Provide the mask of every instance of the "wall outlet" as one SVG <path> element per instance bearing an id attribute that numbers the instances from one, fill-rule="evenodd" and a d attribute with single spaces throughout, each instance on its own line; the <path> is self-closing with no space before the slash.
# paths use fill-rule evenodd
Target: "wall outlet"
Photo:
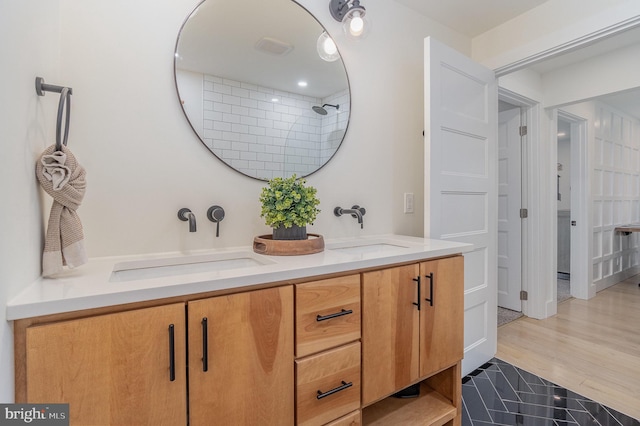
<path id="1" fill-rule="evenodd" d="M 404 193 L 404 213 L 406 214 L 410 213 L 414 213 L 414 194 L 412 193 Z"/>

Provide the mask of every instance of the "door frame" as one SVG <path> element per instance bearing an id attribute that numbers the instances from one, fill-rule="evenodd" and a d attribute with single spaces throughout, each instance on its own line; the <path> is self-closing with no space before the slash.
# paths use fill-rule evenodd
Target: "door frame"
<path id="1" fill-rule="evenodd" d="M 557 215 L 556 198 L 557 130 L 552 128 L 556 125 L 557 110 L 538 107 L 533 107 L 534 111 L 532 119 L 527 121 L 530 131 L 530 141 L 527 151 L 530 155 L 528 163 L 529 192 L 526 197 L 529 211 L 526 228 L 528 235 L 528 240 L 522 251 L 527 270 L 523 286 L 527 285 L 528 299 L 523 305 L 523 313 L 528 316 L 540 319 L 556 314 L 557 310 L 557 257 Z M 640 27 L 640 15 L 635 15 L 553 47 L 519 59 L 505 65 L 494 68 L 496 77 L 500 77 L 554 57 L 577 50 L 634 28 Z M 588 251 L 588 256 L 582 258 L 586 266 L 586 282 L 571 291 L 573 297 L 588 298 L 595 296 L 595 288 L 592 284 L 593 274 L 591 263 L 592 241 L 591 229 L 587 229 L 585 235 L 581 232 L 579 238 L 585 243 L 580 249 Z M 592 205 L 587 201 L 583 213 L 584 217 L 579 223 L 591 224 Z M 584 176 L 585 190 L 590 191 L 590 173 Z M 528 285 L 528 283 L 545 282 L 554 288 Z M 585 150 L 583 161 L 588 168 L 588 150 Z M 579 133 L 586 139 L 586 125 Z M 588 192 L 582 197 L 582 201 L 591 199 Z M 572 270 L 579 267 L 572 262 Z M 545 141 L 541 140 L 543 134 Z"/>
<path id="2" fill-rule="evenodd" d="M 540 147 L 540 104 L 529 98 L 502 87 L 498 85 L 498 99 L 520 107 L 522 125 L 527 126 L 527 135 L 522 139 L 521 200 L 521 207 L 528 210 L 528 217 L 522 220 L 521 243 L 521 277 L 522 290 L 527 292 L 528 298 L 522 301 L 522 313 L 527 316 L 537 318 L 544 318 L 544 293 L 539 287 L 530 284 L 541 282 L 540 269 L 536 266 L 541 264 L 541 251 L 536 244 L 540 244 L 539 221 L 541 211 L 536 201 L 540 193 L 539 183 L 535 174 L 540 163 L 539 151 Z"/>
<path id="3" fill-rule="evenodd" d="M 593 269 L 591 265 L 592 253 L 592 232 L 593 226 L 592 222 L 591 183 L 591 176 L 589 164 L 589 150 L 587 136 L 587 119 L 567 112 L 557 108 L 554 112 L 554 122 L 557 130 L 557 119 L 561 118 L 571 124 L 571 174 L 570 178 L 571 186 L 571 220 L 576 222 L 576 226 L 571 228 L 571 281 L 570 285 L 571 296 L 582 299 L 587 299 L 595 296 L 595 286 L 591 285 L 593 281 Z M 553 294 L 557 312 L 557 286 L 553 286 Z M 550 140 L 557 154 L 557 136 Z M 557 242 L 557 221 L 554 234 Z M 555 265 L 557 270 L 557 255 Z M 557 207 L 555 213 L 557 218 Z"/>
<path id="4" fill-rule="evenodd" d="M 506 198 L 504 204 L 498 203 L 498 245 L 497 249 L 498 261 L 498 309 L 505 308 L 522 313 L 522 302 L 521 295 L 523 276 L 522 272 L 523 222 L 520 211 L 523 207 L 523 195 L 526 187 L 522 180 L 525 156 L 522 150 L 527 136 L 519 134 L 519 130 L 514 135 L 511 120 L 517 121 L 517 126 L 521 129 L 524 125 L 525 113 L 523 108 L 500 99 L 500 102 L 510 105 L 510 108 L 498 112 L 498 199 Z M 501 294 L 501 267 L 506 267 L 507 273 L 503 277 L 503 291 L 506 285 L 506 294 Z M 507 252 L 501 251 L 500 233 L 507 232 L 504 248 Z M 516 159 L 512 152 L 516 147 L 518 153 L 516 171 L 512 166 Z M 506 169 L 502 171 L 501 160 L 507 158 Z M 508 123 L 502 119 L 502 114 L 510 114 Z M 501 208 L 505 209 L 503 218 L 499 217 Z M 501 186 L 506 183 L 506 192 L 501 192 Z M 513 270 L 518 272 L 517 279 L 514 279 Z M 505 134 L 500 130 L 503 123 L 505 126 Z M 506 157 L 502 157 L 501 150 L 506 150 Z M 518 175 L 516 179 L 511 175 L 515 170 Z M 512 184 L 517 179 L 517 187 Z M 501 223 L 506 219 L 507 224 Z M 504 137 L 504 142 L 500 139 Z"/>
<path id="5" fill-rule="evenodd" d="M 588 33 L 577 38 L 525 57 L 519 59 L 507 64 L 494 69 L 496 77 L 502 76 L 552 58 L 560 56 L 566 53 L 570 53 L 597 42 L 622 33 L 628 30 L 640 27 L 640 15 L 639 14 Z"/>

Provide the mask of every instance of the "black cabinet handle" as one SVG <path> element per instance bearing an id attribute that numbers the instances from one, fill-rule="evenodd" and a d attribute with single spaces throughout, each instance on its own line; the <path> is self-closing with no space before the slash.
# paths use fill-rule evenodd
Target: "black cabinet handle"
<path id="1" fill-rule="evenodd" d="M 430 298 L 425 298 L 425 300 L 429 302 L 431 307 L 432 306 L 433 306 L 434 301 L 433 284 L 434 280 L 433 273 L 429 273 L 431 274 L 425 275 L 425 278 L 429 279 L 430 285 Z"/>
<path id="2" fill-rule="evenodd" d="M 350 314 L 354 313 L 353 312 L 353 310 L 348 310 L 342 309 L 341 311 L 336 313 L 330 314 L 325 316 L 317 315 L 316 321 L 318 322 L 323 321 L 334 318 Z"/>
<path id="3" fill-rule="evenodd" d="M 416 277 L 418 278 L 413 278 L 413 281 L 417 283 L 417 302 L 413 302 L 413 305 L 417 306 L 417 309 L 420 310 L 421 308 L 421 293 L 420 276 Z"/>
<path id="4" fill-rule="evenodd" d="M 169 324 L 169 351 L 170 373 L 170 381 L 175 381 L 175 343 L 174 328 L 174 324 Z"/>
<path id="5" fill-rule="evenodd" d="M 326 397 L 343 390 L 348 388 L 352 386 L 353 382 L 348 383 L 344 381 L 341 381 L 342 385 L 323 393 L 323 392 L 319 390 L 318 389 L 316 398 L 319 400 Z"/>
<path id="6" fill-rule="evenodd" d="M 203 372 L 208 372 L 208 321 L 207 317 L 204 317 L 201 322 L 202 326 L 202 335 L 203 349 L 202 351 L 203 355 L 202 359 L 203 367 Z"/>

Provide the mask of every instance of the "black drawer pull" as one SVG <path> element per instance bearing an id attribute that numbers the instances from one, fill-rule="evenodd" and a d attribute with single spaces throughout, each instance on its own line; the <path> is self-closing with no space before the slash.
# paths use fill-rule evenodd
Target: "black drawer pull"
<path id="1" fill-rule="evenodd" d="M 428 278 L 430 283 L 430 298 L 425 298 L 425 300 L 429 302 L 431 307 L 432 306 L 433 306 L 434 301 L 433 284 L 434 280 L 433 273 L 429 273 L 431 274 L 425 275 L 425 278 Z"/>
<path id="2" fill-rule="evenodd" d="M 413 302 L 413 305 L 417 306 L 417 310 L 420 311 L 421 307 L 421 280 L 419 275 L 417 278 L 413 278 L 413 282 L 414 280 L 417 284 L 417 302 Z"/>
<path id="3" fill-rule="evenodd" d="M 341 381 L 342 385 L 323 393 L 319 390 L 318 389 L 316 398 L 319 400 L 326 397 L 343 390 L 353 386 L 353 382 L 348 383 L 344 381 Z"/>
<path id="4" fill-rule="evenodd" d="M 202 359 L 203 367 L 203 372 L 208 372 L 208 320 L 205 316 L 202 320 L 202 327 L 203 355 Z"/>
<path id="5" fill-rule="evenodd" d="M 170 381 L 175 381 L 175 345 L 174 328 L 174 324 L 169 324 L 169 352 L 170 374 Z"/>
<path id="6" fill-rule="evenodd" d="M 353 312 L 353 310 L 348 310 L 342 309 L 341 311 L 336 313 L 330 314 L 325 316 L 317 315 L 316 321 L 318 322 L 338 317 L 350 314 L 354 313 Z"/>

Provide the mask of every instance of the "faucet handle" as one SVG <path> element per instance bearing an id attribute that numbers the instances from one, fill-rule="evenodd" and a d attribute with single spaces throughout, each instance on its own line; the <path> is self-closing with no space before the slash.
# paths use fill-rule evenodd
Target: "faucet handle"
<path id="1" fill-rule="evenodd" d="M 220 222 L 224 219 L 225 215 L 224 209 L 221 206 L 215 205 L 209 208 L 207 212 L 207 216 L 210 221 L 216 223 L 216 237 L 219 237 L 219 226 Z"/>

